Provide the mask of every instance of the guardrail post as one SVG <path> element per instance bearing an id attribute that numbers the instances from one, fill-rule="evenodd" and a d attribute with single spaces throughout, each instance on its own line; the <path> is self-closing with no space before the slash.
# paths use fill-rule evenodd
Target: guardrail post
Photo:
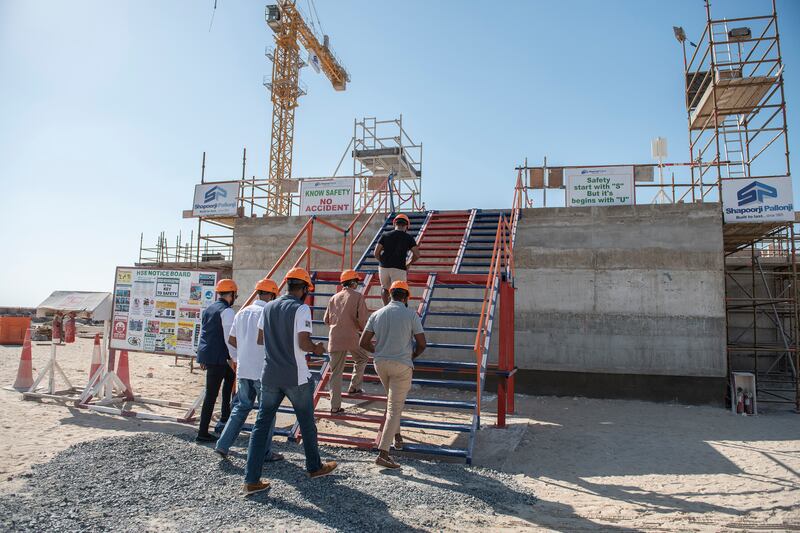
<path id="1" fill-rule="evenodd" d="M 389 200 L 392 214 L 395 210 L 395 205 L 393 195 L 393 189 L 394 191 L 393 183 L 394 173 L 390 173 L 388 177 L 388 188 Z"/>
<path id="2" fill-rule="evenodd" d="M 313 230 L 316 216 L 312 216 L 310 225 L 308 229 L 306 241 L 307 254 L 306 257 L 306 271 L 311 272 L 311 258 L 312 254 L 313 234 Z"/>
<path id="3" fill-rule="evenodd" d="M 500 285 L 500 313 L 499 366 L 502 371 L 512 373 L 508 377 L 501 380 L 498 386 L 498 427 L 505 427 L 505 419 L 500 421 L 501 404 L 503 404 L 502 410 L 503 414 L 513 414 L 515 410 L 514 401 L 514 378 L 515 358 L 514 351 L 515 347 L 514 298 L 514 288 L 508 280 L 503 280 Z M 503 394 L 500 393 L 502 383 Z"/>

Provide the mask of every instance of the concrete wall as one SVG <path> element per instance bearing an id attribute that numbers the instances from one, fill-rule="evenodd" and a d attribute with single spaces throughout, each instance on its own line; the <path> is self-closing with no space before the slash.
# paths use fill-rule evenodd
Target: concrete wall
<path id="1" fill-rule="evenodd" d="M 674 205 L 524 209 L 517 230 L 515 251 L 516 271 L 516 360 L 519 368 L 547 371 L 668 376 L 720 377 L 725 375 L 725 314 L 721 216 L 718 204 Z"/>
<path id="2" fill-rule="evenodd" d="M 241 289 L 239 293 L 248 295 L 258 280 L 263 278 L 274 265 L 303 226 L 308 221 L 308 217 L 271 217 L 267 218 L 239 218 L 234 229 L 233 272 L 234 279 Z M 340 251 L 342 246 L 342 234 L 318 222 L 314 228 L 314 242 L 318 245 Z M 354 262 L 357 262 L 386 217 L 377 213 L 358 241 L 354 254 Z M 312 265 L 312 269 L 339 270 L 341 266 L 341 258 L 319 251 L 314 251 Z M 294 263 L 305 247 L 305 242 L 297 247 L 280 269 L 272 276 L 279 283 L 285 273 Z M 323 218 L 341 227 L 347 227 L 353 219 L 353 215 L 335 215 Z M 356 226 L 360 231 L 363 222 Z"/>
<path id="3" fill-rule="evenodd" d="M 522 212 L 516 236 L 516 355 L 519 392 L 628 397 L 696 402 L 720 401 L 724 387 L 726 339 L 721 213 L 717 204 L 676 205 L 527 209 Z M 307 219 L 302 217 L 240 219 L 234 231 L 233 276 L 245 294 L 272 267 Z M 341 234 L 318 223 L 315 229 L 315 243 L 338 250 L 341 246 Z M 365 232 L 355 252 L 356 261 L 368 245 L 384 218 L 377 215 Z M 339 270 L 340 259 L 316 252 L 313 269 Z M 471 356 L 471 352 L 432 351 L 431 359 L 461 359 Z M 457 339 L 431 331 L 431 341 L 471 342 L 469 335 Z M 301 245 L 274 277 L 279 280 L 303 249 Z M 448 308 L 465 310 L 468 304 L 435 302 L 437 310 Z M 327 219 L 342 226 L 350 223 L 351 216 L 334 216 Z M 498 334 L 495 326 L 490 360 L 496 360 Z M 474 296 L 451 290 L 437 296 Z M 456 325 L 451 318 L 438 325 Z M 437 319 L 431 316 L 428 325 L 437 325 Z"/>

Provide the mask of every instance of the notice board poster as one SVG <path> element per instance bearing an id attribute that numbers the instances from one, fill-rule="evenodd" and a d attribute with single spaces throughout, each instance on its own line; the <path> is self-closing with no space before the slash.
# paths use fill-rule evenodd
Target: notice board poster
<path id="1" fill-rule="evenodd" d="M 731 179 L 722 181 L 722 197 L 723 219 L 725 223 L 791 222 L 795 220 L 792 183 L 791 177 L 763 178 Z"/>
<path id="2" fill-rule="evenodd" d="M 340 214 L 352 214 L 354 210 L 355 178 L 327 178 L 325 179 L 305 179 L 301 181 L 300 192 L 300 216 L 309 215 Z"/>
<path id="3" fill-rule="evenodd" d="M 214 301 L 214 290 L 217 279 L 217 273 L 194 270 L 167 270 L 132 267 L 116 267 L 113 310 L 109 348 L 116 349 L 161 354 L 194 356 L 198 346 L 202 311 Z"/>
<path id="4" fill-rule="evenodd" d="M 566 207 L 581 207 L 615 205 L 634 205 L 633 186 L 634 166 L 617 166 L 610 167 L 565 168 L 564 172 L 566 180 Z"/>

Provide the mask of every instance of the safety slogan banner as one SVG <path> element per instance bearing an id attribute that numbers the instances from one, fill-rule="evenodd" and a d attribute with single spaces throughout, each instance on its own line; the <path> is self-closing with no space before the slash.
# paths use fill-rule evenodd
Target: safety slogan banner
<path id="1" fill-rule="evenodd" d="M 300 189 L 300 215 L 348 214 L 352 214 L 354 210 L 355 178 L 327 178 L 325 179 L 302 179 Z"/>
<path id="2" fill-rule="evenodd" d="M 748 223 L 794 221 L 793 191 L 791 177 L 775 177 L 777 178 L 737 179 L 722 180 L 722 196 L 723 218 L 725 223 L 743 222 Z"/>
<path id="3" fill-rule="evenodd" d="M 217 278 L 216 272 L 189 270 L 166 270 L 128 267 L 117 267 L 115 281 L 111 329 L 110 348 L 115 349 L 161 354 L 195 356 L 199 339 L 202 311 L 214 301 L 214 290 Z"/>
<path id="4" fill-rule="evenodd" d="M 195 185 L 194 200 L 192 206 L 192 217 L 221 217 L 236 216 L 238 213 L 238 206 L 239 182 L 235 181 L 231 182 L 216 182 Z"/>
<path id="5" fill-rule="evenodd" d="M 633 188 L 634 166 L 616 166 L 614 167 L 564 168 L 566 185 L 566 207 L 578 207 L 616 205 L 634 205 Z"/>

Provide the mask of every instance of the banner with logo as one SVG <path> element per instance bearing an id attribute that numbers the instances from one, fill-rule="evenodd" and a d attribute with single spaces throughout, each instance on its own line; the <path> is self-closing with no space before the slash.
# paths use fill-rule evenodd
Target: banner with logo
<path id="1" fill-rule="evenodd" d="M 194 200 L 192 206 L 192 217 L 219 217 L 236 216 L 238 213 L 238 204 L 239 182 L 215 182 L 195 185 Z"/>
<path id="2" fill-rule="evenodd" d="M 217 273 L 192 270 L 168 270 L 128 267 L 117 267 L 115 280 L 113 314 L 109 347 L 115 349 L 162 354 L 195 356 L 199 339 L 202 311 L 214 301 L 214 290 L 217 279 Z"/>
<path id="3" fill-rule="evenodd" d="M 604 206 L 609 205 L 633 205 L 634 201 L 633 188 L 634 166 L 616 166 L 610 167 L 564 168 L 564 172 L 566 184 L 566 207 Z"/>
<path id="4" fill-rule="evenodd" d="M 723 219 L 725 223 L 743 222 L 748 223 L 771 222 L 786 222 L 795 220 L 793 201 L 793 193 L 791 177 L 778 177 L 776 178 L 759 178 L 731 179 L 722 181 L 722 197 Z"/>
<path id="5" fill-rule="evenodd" d="M 300 190 L 300 215 L 352 214 L 354 210 L 355 178 L 326 178 L 324 179 L 305 179 L 301 181 Z"/>

